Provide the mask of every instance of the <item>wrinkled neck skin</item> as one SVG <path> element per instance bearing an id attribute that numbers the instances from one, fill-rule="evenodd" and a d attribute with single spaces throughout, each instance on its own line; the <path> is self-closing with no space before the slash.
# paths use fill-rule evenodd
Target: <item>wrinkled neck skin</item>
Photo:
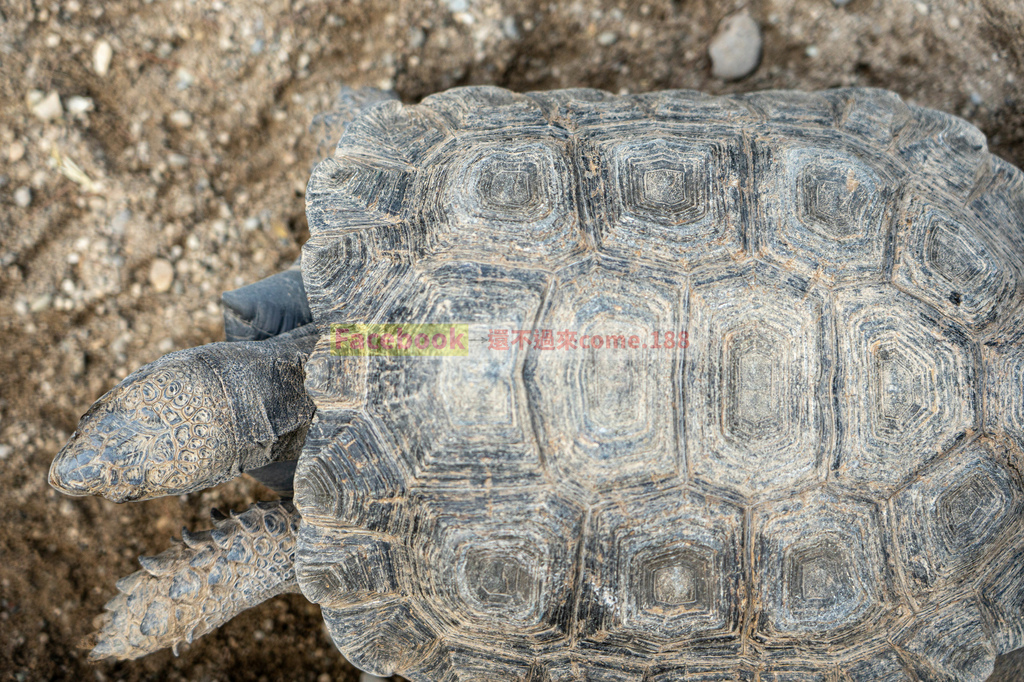
<path id="1" fill-rule="evenodd" d="M 76 431 L 56 457 L 50 469 L 50 484 L 69 495 L 99 495 L 116 502 L 183 494 L 222 483 L 246 471 L 297 458 L 316 409 L 303 388 L 303 367 L 317 337 L 315 325 L 309 325 L 280 336 L 258 342 L 222 342 L 171 353 L 138 370 L 98 400 L 82 418 Z"/>

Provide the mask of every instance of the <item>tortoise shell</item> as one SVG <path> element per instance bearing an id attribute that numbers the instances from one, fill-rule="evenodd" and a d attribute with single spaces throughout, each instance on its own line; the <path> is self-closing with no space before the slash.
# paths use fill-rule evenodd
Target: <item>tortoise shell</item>
<path id="1" fill-rule="evenodd" d="M 441 93 L 411 107 L 392 100 L 372 107 L 349 126 L 334 155 L 316 166 L 306 193 L 310 238 L 303 250 L 303 279 L 321 338 L 306 367 L 306 387 L 318 410 L 294 479 L 301 517 L 296 570 L 303 594 L 319 604 L 338 649 L 363 670 L 421 680 L 848 680 L 983 679 L 998 654 L 1024 645 L 1024 489 L 1022 483 L 1024 352 L 1024 176 L 988 152 L 982 133 L 957 117 L 906 104 L 891 92 L 865 89 L 713 97 L 685 90 L 623 97 L 589 89 L 520 94 L 473 86 Z M 338 324 L 468 325 L 466 356 L 338 355 Z"/>

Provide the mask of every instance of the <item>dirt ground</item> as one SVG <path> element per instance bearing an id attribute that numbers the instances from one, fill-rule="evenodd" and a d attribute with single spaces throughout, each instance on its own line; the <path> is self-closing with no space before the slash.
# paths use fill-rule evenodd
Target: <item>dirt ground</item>
<path id="1" fill-rule="evenodd" d="M 165 651 L 134 662 L 89 664 L 81 644 L 119 577 L 138 569 L 137 555 L 159 553 L 182 527 L 207 528 L 211 508 L 238 509 L 273 494 L 246 478 L 197 495 L 118 506 L 98 499 L 64 499 L 47 486 L 48 465 L 91 402 L 135 368 L 169 351 L 222 339 L 218 293 L 269 275 L 294 260 L 307 233 L 302 197 L 316 140 L 305 133 L 314 113 L 326 109 L 341 83 L 394 88 L 406 102 L 458 84 L 495 84 L 519 90 L 588 86 L 619 92 L 688 87 L 719 93 L 775 88 L 812 89 L 852 85 L 887 87 L 915 103 L 963 115 L 984 130 L 994 153 L 1024 166 L 1024 4 L 1017 0 L 853 0 L 841 7 L 829 0 L 648 0 L 644 2 L 500 2 L 489 0 L 306 1 L 0 0 L 0 612 L 0 680 L 349 680 L 356 675 L 332 648 L 316 608 L 297 596 L 266 602 L 174 656 Z M 764 30 L 763 59 L 753 75 L 728 84 L 712 77 L 707 46 L 722 18 L 745 8 Z M 1024 679 L 1019 671 L 1001 679 Z"/>

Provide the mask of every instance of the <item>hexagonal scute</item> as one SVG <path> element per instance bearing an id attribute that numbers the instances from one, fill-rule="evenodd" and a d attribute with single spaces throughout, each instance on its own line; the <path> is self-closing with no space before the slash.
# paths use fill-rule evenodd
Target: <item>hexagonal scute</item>
<path id="1" fill-rule="evenodd" d="M 526 134 L 549 127 L 541 106 L 529 96 L 493 86 L 480 86 L 469 88 L 457 88 L 430 95 L 422 100 L 421 106 L 432 110 L 447 120 L 451 126 L 464 135 L 487 131 L 507 130 L 507 134 L 515 135 Z"/>
<path id="2" fill-rule="evenodd" d="M 790 499 L 760 506 L 753 511 L 755 604 L 763 605 L 757 617 L 757 638 L 770 646 L 788 647 L 797 640 L 802 647 L 825 646 L 829 652 L 838 653 L 879 629 L 893 601 L 892 578 L 888 572 L 882 544 L 883 533 L 875 505 L 818 489 Z"/>
<path id="3" fill-rule="evenodd" d="M 542 649 L 562 641 L 567 636 L 574 600 L 573 588 L 577 575 L 576 560 L 584 513 L 577 505 L 537 489 L 524 489 L 487 492 L 462 492 L 434 489 L 415 496 L 416 529 L 405 536 L 414 558 L 405 587 L 448 640 L 464 642 L 468 647 L 494 647 L 527 660 Z"/>
<path id="4" fill-rule="evenodd" d="M 1019 310 L 991 335 L 991 339 L 985 342 L 983 349 L 986 366 L 990 368 L 987 374 L 985 406 L 985 430 L 994 434 L 1005 434 L 1013 440 L 1019 449 L 1024 450 L 1024 309 Z"/>
<path id="5" fill-rule="evenodd" d="M 597 167 L 598 173 L 582 179 L 586 186 L 580 196 L 591 198 L 584 207 L 601 252 L 634 260 L 639 258 L 674 268 L 688 270 L 709 262 L 729 260 L 742 252 L 744 244 L 742 231 L 744 212 L 739 189 L 747 165 L 742 139 L 738 134 L 702 135 L 694 129 L 660 131 L 656 124 L 647 125 L 644 135 L 624 135 L 617 129 L 613 134 L 599 128 L 580 130 L 582 167 Z"/>
<path id="6" fill-rule="evenodd" d="M 451 134 L 444 121 L 427 107 L 415 105 L 404 105 L 396 100 L 386 100 L 363 112 L 345 128 L 345 132 L 338 144 L 337 156 L 344 158 L 362 158 L 378 159 L 415 164 L 422 162 L 425 155 L 434 147 L 446 139 Z"/>
<path id="7" fill-rule="evenodd" d="M 839 420 L 846 434 L 839 457 L 836 477 L 852 485 L 865 485 L 873 490 L 888 491 L 900 486 L 915 471 L 977 429 L 977 350 L 966 332 L 941 318 L 933 309 L 887 285 L 844 289 L 837 294 L 841 387 L 839 393 Z"/>
<path id="8" fill-rule="evenodd" d="M 301 526 L 296 554 L 296 575 L 304 596 L 324 608 L 343 610 L 364 604 L 376 603 L 400 596 L 401 588 L 399 577 L 405 560 L 402 548 L 396 549 L 385 535 L 357 530 L 321 526 L 305 523 Z"/>
<path id="9" fill-rule="evenodd" d="M 819 294 L 808 288 L 807 283 L 765 265 L 719 272 L 696 281 L 689 295 L 687 328 L 691 339 L 682 376 L 687 468 L 694 478 L 751 498 L 778 494 L 815 479 L 817 464 L 823 460 L 832 429 L 827 380 L 832 364 L 831 316 Z"/>
<path id="10" fill-rule="evenodd" d="M 953 319 L 967 326 L 978 328 L 990 323 L 1008 303 L 1016 300 L 1021 289 L 1022 259 L 1006 241 L 1005 224 L 991 222 L 942 198 L 916 194 L 909 200 L 899 223 L 903 225 L 898 258 L 893 273 L 894 283 L 908 293 L 934 306 Z"/>
<path id="11" fill-rule="evenodd" d="M 295 505 L 302 515 L 305 526 L 349 530 L 356 527 L 372 531 L 389 532 L 404 524 L 401 520 L 403 505 L 398 501 L 406 491 L 406 477 L 376 426 L 363 415 L 352 413 L 331 413 L 322 415 L 308 430 L 306 444 L 294 475 Z"/>
<path id="12" fill-rule="evenodd" d="M 551 348 L 530 347 L 524 374 L 547 465 L 556 479 L 591 489 L 623 482 L 673 477 L 677 470 L 677 444 L 675 434 L 675 378 L 679 360 L 678 348 L 667 348 L 666 331 L 678 332 L 679 283 L 653 275 L 616 271 L 614 265 L 589 261 L 560 271 L 549 302 L 538 323 L 538 331 L 552 334 Z M 660 334 L 657 349 L 652 335 L 656 330 Z"/>
<path id="13" fill-rule="evenodd" d="M 897 526 L 895 545 L 903 561 L 908 584 L 916 600 L 941 599 L 964 581 L 976 578 L 987 557 L 1002 541 L 1020 531 L 1024 510 L 1024 497 L 1019 478 L 1011 473 L 996 454 L 996 449 L 991 443 L 975 442 L 926 471 L 912 484 L 893 498 L 892 507 Z"/>
<path id="14" fill-rule="evenodd" d="M 430 252 L 452 258 L 466 258 L 483 262 L 554 263 L 568 259 L 586 249 L 575 203 L 574 180 L 567 155 L 566 140 L 553 133 L 546 136 L 517 135 L 515 139 L 477 140 L 471 145 L 458 137 L 442 147 L 429 161 L 430 167 L 421 174 L 416 188 L 424 206 L 418 223 L 426 228 Z"/>
<path id="15" fill-rule="evenodd" d="M 895 140 L 894 150 L 917 175 L 957 199 L 965 202 L 971 194 L 983 166 L 991 162 L 993 158 L 988 152 L 985 134 L 965 120 L 952 114 L 909 104 L 912 117 L 900 130 Z"/>
<path id="16" fill-rule="evenodd" d="M 859 87 L 824 91 L 824 96 L 833 101 L 835 110 L 841 113 L 841 117 L 837 124 L 842 130 L 886 149 L 890 146 L 897 131 L 908 123 L 913 116 L 909 107 L 897 93 L 883 89 Z"/>
<path id="17" fill-rule="evenodd" d="M 328 632 L 340 652 L 354 665 L 362 670 L 378 676 L 389 676 L 397 671 L 414 671 L 425 666 L 432 655 L 437 653 L 438 638 L 410 606 L 406 600 L 393 599 L 344 609 L 326 607 L 321 609 Z"/>
<path id="18" fill-rule="evenodd" d="M 1024 553 L 1024 537 L 1018 535 L 997 558 L 983 579 L 979 590 L 981 607 L 984 613 L 998 653 L 1005 654 L 1024 646 L 1024 561 L 1020 561 Z"/>
<path id="19" fill-rule="evenodd" d="M 947 604 L 937 610 L 924 613 L 895 637 L 895 644 L 908 653 L 915 672 L 920 679 L 981 682 L 991 673 L 996 653 L 983 624 L 983 616 L 974 597 L 967 597 Z"/>
<path id="20" fill-rule="evenodd" d="M 894 219 L 899 173 L 888 156 L 870 149 L 835 131 L 826 131 L 813 147 L 802 139 L 800 145 L 776 136 L 759 140 L 754 149 L 755 166 L 758 170 L 756 189 L 760 218 L 757 238 L 758 252 L 771 261 L 806 275 L 822 274 L 830 280 L 842 281 L 882 274 L 887 249 L 891 248 L 891 225 Z"/>
<path id="21" fill-rule="evenodd" d="M 415 477 L 421 481 L 516 481 L 524 484 L 540 474 L 540 458 L 528 410 L 525 390 L 520 379 L 525 349 L 512 342 L 501 348 L 490 344 L 491 331 L 531 329 L 548 284 L 546 275 L 533 270 L 455 262 L 421 273 L 416 285 L 386 313 L 384 321 L 394 323 L 425 323 L 449 326 L 467 324 L 470 330 L 465 340 L 470 355 L 464 357 L 384 356 L 371 358 L 369 374 L 369 408 L 390 435 Z M 448 331 L 449 343 L 459 331 Z"/>
<path id="22" fill-rule="evenodd" d="M 407 232 L 400 227 L 377 227 L 339 235 L 314 234 L 302 247 L 303 279 L 315 323 L 327 329 L 330 324 L 372 320 L 407 286 L 411 273 L 411 267 L 406 256 L 411 253 Z M 321 393 L 328 400 L 332 393 L 328 388 Z"/>
<path id="23" fill-rule="evenodd" d="M 670 488 L 624 501 L 618 500 L 593 509 L 584 554 L 584 569 L 579 617 L 583 628 L 582 649 L 620 648 L 640 654 L 650 654 L 666 648 L 680 649 L 697 641 L 715 641 L 718 647 L 738 646 L 743 516 L 742 508 L 681 488 Z"/>

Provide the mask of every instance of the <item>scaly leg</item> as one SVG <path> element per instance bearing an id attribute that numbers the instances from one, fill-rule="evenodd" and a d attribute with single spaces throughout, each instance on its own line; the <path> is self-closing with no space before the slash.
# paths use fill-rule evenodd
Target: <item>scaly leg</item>
<path id="1" fill-rule="evenodd" d="M 226 518 L 216 513 L 214 530 L 193 533 L 183 530 L 183 541 L 155 557 L 139 557 L 144 569 L 117 581 L 119 594 L 107 603 L 96 645 L 89 657 L 94 660 L 103 658 L 134 659 L 167 647 L 176 647 L 217 628 L 241 612 L 279 594 L 298 591 L 294 566 L 296 537 L 300 516 L 289 502 L 268 502 L 255 505 L 244 512 Z"/>

